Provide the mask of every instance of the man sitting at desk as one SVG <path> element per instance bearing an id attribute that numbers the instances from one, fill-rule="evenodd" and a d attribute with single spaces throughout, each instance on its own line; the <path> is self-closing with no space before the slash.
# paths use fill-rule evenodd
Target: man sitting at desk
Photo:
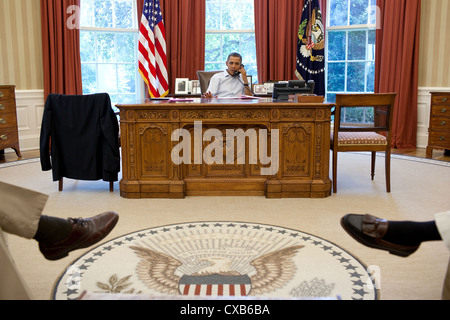
<path id="1" fill-rule="evenodd" d="M 242 62 L 242 56 L 238 53 L 231 53 L 228 57 L 226 64 L 228 68 L 224 71 L 216 74 L 211 78 L 209 86 L 206 93 L 201 96 L 205 98 L 226 97 L 239 97 L 245 94 L 252 95 L 251 90 L 250 92 L 246 71 Z"/>

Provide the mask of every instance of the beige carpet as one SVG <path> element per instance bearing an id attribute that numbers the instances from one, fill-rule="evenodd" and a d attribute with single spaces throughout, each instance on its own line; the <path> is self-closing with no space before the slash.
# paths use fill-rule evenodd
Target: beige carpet
<path id="1" fill-rule="evenodd" d="M 120 197 L 117 184 L 115 193 L 109 193 L 108 183 L 66 180 L 64 192 L 57 192 L 57 183 L 51 182 L 51 172 L 41 172 L 39 161 L 28 161 L 17 165 L 0 167 L 0 180 L 40 191 L 51 195 L 44 214 L 62 217 L 87 217 L 104 211 L 115 210 L 121 215 L 118 225 L 104 242 L 141 230 L 183 223 L 203 221 L 234 221 L 272 225 L 308 233 L 327 240 L 344 249 L 373 270 L 378 270 L 377 279 L 381 290 L 380 299 L 440 299 L 443 281 L 449 257 L 448 251 L 441 241 L 424 243 L 417 253 L 406 259 L 393 256 L 383 251 L 369 249 L 354 241 L 340 227 L 339 220 L 346 213 L 368 213 L 388 219 L 424 221 L 434 219 L 434 213 L 450 210 L 449 190 L 450 170 L 449 163 L 437 161 L 424 161 L 413 157 L 393 156 L 392 171 L 392 193 L 385 193 L 383 158 L 378 157 L 376 181 L 370 181 L 370 156 L 366 154 L 339 154 L 338 194 L 325 199 L 266 199 L 262 197 L 191 197 L 181 200 L 148 199 L 128 200 Z M 10 248 L 18 266 L 36 299 L 50 299 L 55 282 L 72 262 L 89 250 L 72 252 L 68 257 L 56 262 L 47 261 L 40 255 L 36 242 L 9 236 Z"/>

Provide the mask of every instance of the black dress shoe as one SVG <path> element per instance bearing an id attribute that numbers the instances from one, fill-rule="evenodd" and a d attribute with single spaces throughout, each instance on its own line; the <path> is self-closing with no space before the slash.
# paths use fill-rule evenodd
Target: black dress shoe
<path id="1" fill-rule="evenodd" d="M 39 243 L 39 249 L 46 259 L 51 260 L 57 260 L 67 256 L 69 252 L 78 249 L 86 248 L 104 239 L 112 230 L 115 226 L 119 218 L 118 214 L 114 212 L 106 212 L 90 218 L 82 219 L 69 219 L 72 225 L 72 230 L 69 236 L 64 240 L 54 243 Z"/>
<path id="2" fill-rule="evenodd" d="M 408 246 L 396 244 L 382 239 L 386 233 L 388 228 L 388 221 L 369 215 L 347 214 L 341 220 L 341 224 L 345 231 L 351 235 L 356 240 L 362 244 L 369 247 L 388 251 L 392 254 L 403 257 L 407 257 L 416 251 L 419 247 L 419 245 L 413 246 Z"/>

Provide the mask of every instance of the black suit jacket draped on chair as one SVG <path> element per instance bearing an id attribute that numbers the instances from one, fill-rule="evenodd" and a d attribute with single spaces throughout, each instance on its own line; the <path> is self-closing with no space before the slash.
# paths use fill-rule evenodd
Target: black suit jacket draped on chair
<path id="1" fill-rule="evenodd" d="M 111 107 L 109 94 L 79 95 L 72 96 L 56 94 L 50 94 L 46 101 L 42 123 L 40 141 L 40 156 L 42 171 L 52 170 L 53 181 L 58 181 L 64 177 L 79 180 L 92 180 L 117 181 L 120 168 L 119 133 L 118 120 Z"/>

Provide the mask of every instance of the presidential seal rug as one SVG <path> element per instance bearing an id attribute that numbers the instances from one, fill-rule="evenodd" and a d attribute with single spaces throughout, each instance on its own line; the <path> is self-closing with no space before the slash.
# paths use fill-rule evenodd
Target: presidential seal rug
<path id="1" fill-rule="evenodd" d="M 100 245 L 81 256 L 67 267 L 54 285 L 52 295 L 55 300 L 78 299 L 83 293 L 100 294 L 141 295 L 179 299 L 214 296 L 279 299 L 311 299 L 322 298 L 352 300 L 379 300 L 379 292 L 376 287 L 374 272 L 351 254 L 332 242 L 304 232 L 277 226 L 242 222 L 215 222 L 190 222 L 152 228 L 125 235 Z"/>

